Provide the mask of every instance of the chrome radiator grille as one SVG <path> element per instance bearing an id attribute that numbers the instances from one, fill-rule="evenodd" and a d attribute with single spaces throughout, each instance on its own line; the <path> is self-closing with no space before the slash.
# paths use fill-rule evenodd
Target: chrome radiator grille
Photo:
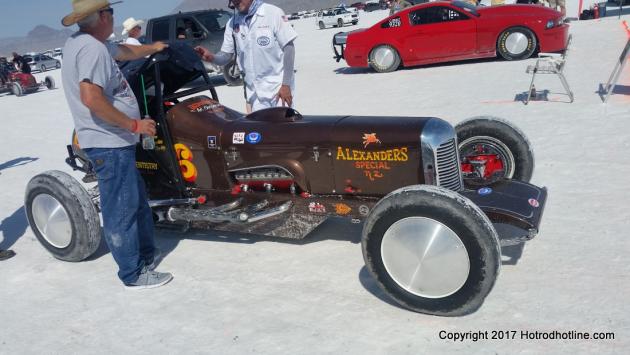
<path id="1" fill-rule="evenodd" d="M 460 174 L 459 160 L 458 158 L 456 140 L 452 139 L 442 144 L 440 144 L 436 152 L 436 169 L 437 185 L 452 190 L 457 191 L 462 189 L 462 182 Z"/>

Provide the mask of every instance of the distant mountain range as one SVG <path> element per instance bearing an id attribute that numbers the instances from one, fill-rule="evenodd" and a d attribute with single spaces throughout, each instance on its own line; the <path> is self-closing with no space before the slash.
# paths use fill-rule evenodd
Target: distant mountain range
<path id="1" fill-rule="evenodd" d="M 38 25 L 24 37 L 20 37 L 4 38 L 0 39 L 0 56 L 9 56 L 14 51 L 19 53 L 32 52 L 39 52 L 60 47 L 62 47 L 69 36 L 75 32 L 76 27 L 69 29 L 62 29 L 58 30 L 42 25 Z M 341 3 L 341 1 L 335 0 L 268 0 L 267 3 L 273 4 L 283 9 L 287 14 L 304 10 L 320 9 L 333 7 Z M 227 0 L 184 0 L 170 12 L 172 13 L 214 8 L 220 8 L 227 9 Z M 115 28 L 114 33 L 119 34 L 123 28 Z"/>

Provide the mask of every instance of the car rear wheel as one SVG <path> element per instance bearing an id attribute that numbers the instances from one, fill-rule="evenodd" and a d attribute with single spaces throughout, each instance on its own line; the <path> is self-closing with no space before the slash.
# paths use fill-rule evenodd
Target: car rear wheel
<path id="1" fill-rule="evenodd" d="M 16 82 L 15 81 L 12 85 L 11 90 L 12 88 L 12 93 L 16 96 L 22 96 L 24 92 L 22 87 L 20 83 Z"/>
<path id="2" fill-rule="evenodd" d="M 479 308 L 495 283 L 500 267 L 500 249 L 497 234 L 492 224 L 484 213 L 468 199 L 452 191 L 432 185 L 415 185 L 396 190 L 378 202 L 366 220 L 362 234 L 362 248 L 366 266 L 380 288 L 389 296 L 402 306 L 413 311 L 442 316 L 458 316 L 468 314 Z"/>
<path id="3" fill-rule="evenodd" d="M 342 19 L 338 19 L 337 23 L 338 27 L 343 27 L 344 23 Z"/>
<path id="4" fill-rule="evenodd" d="M 387 45 L 380 45 L 375 48 L 370 52 L 369 59 L 369 63 L 372 68 L 376 71 L 382 73 L 391 72 L 396 70 L 400 65 L 401 59 L 396 49 L 391 46 Z"/>
<path id="5" fill-rule="evenodd" d="M 460 160 L 465 186 L 475 188 L 489 185 L 501 179 L 511 179 L 529 182 L 533 174 L 535 164 L 533 151 L 525 134 L 507 121 L 494 117 L 482 116 L 472 118 L 458 124 L 455 128 L 457 135 Z"/>
<path id="6" fill-rule="evenodd" d="M 523 27 L 513 27 L 502 32 L 499 37 L 497 44 L 497 50 L 502 57 L 506 60 L 517 60 L 529 58 L 533 54 L 537 47 L 537 39 L 533 32 L 527 28 Z"/>
<path id="7" fill-rule="evenodd" d="M 321 22 L 320 20 L 319 24 L 319 28 L 321 29 L 325 29 L 325 25 L 322 20 Z"/>
<path id="8" fill-rule="evenodd" d="M 46 76 L 44 82 L 45 86 L 50 90 L 55 88 L 55 82 L 52 76 Z"/>
<path id="9" fill-rule="evenodd" d="M 41 244 L 55 257 L 61 260 L 75 262 L 83 260 L 93 254 L 98 248 L 102 235 L 99 216 L 90 196 L 80 183 L 69 175 L 60 171 L 47 171 L 32 178 L 27 185 L 24 204 L 28 221 L 35 235 Z"/>

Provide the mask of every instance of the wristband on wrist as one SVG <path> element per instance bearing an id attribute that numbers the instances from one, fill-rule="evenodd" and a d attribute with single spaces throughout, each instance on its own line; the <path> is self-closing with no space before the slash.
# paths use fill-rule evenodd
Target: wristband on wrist
<path id="1" fill-rule="evenodd" d="M 136 133 L 138 129 L 138 124 L 137 120 L 132 120 L 132 125 L 131 132 Z"/>

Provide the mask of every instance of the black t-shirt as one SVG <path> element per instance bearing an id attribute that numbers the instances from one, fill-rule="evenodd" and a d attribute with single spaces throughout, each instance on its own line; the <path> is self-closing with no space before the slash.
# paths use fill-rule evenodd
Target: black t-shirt
<path id="1" fill-rule="evenodd" d="M 13 62 L 13 63 L 17 63 L 19 65 L 20 69 L 23 73 L 31 73 L 31 69 L 29 65 L 27 60 L 23 57 L 21 56 L 17 56 L 19 57 L 14 57 Z"/>

